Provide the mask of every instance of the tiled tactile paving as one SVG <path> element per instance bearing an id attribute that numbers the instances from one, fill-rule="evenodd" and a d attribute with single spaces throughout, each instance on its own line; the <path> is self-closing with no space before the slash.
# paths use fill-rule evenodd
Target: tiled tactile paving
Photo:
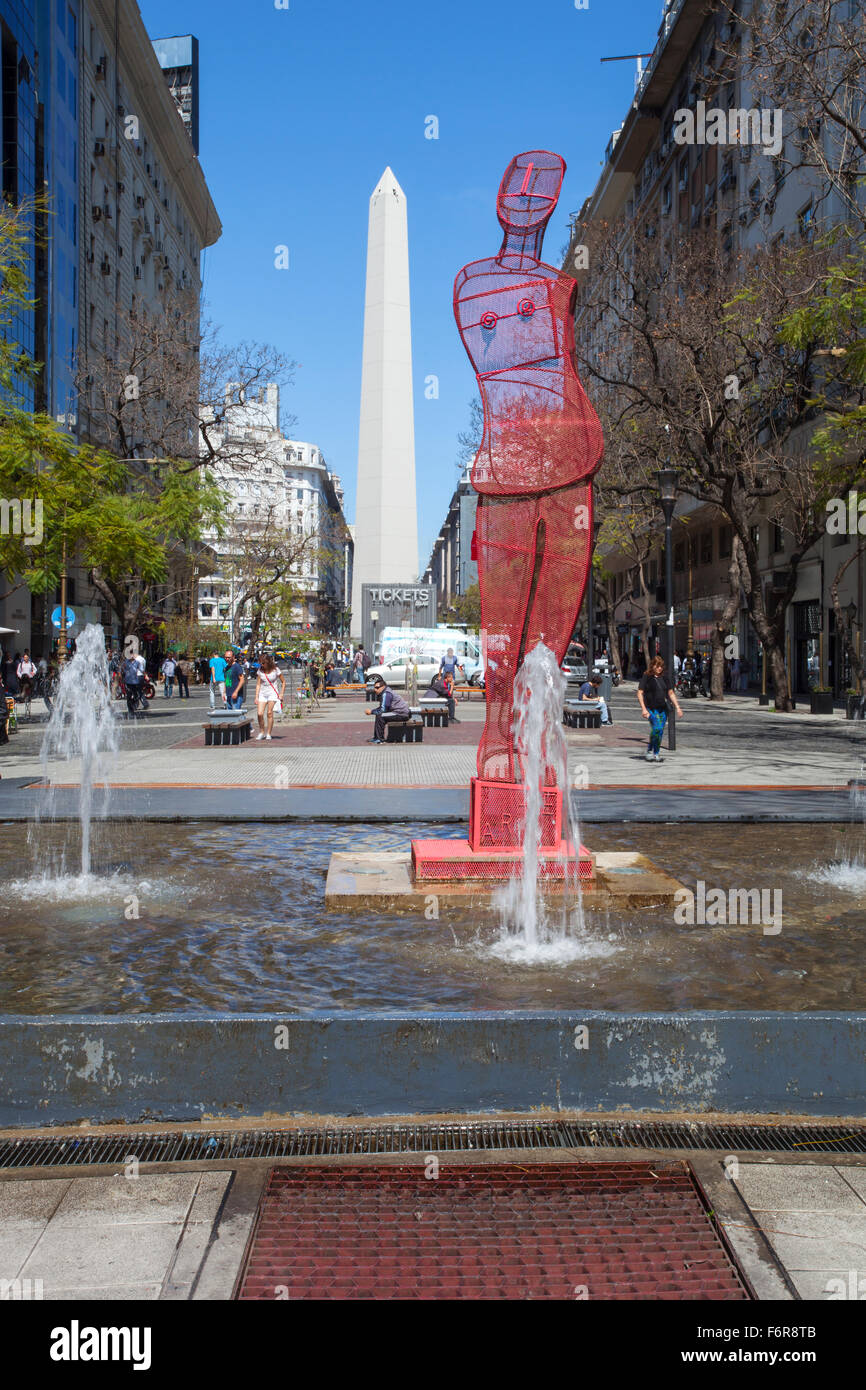
<path id="1" fill-rule="evenodd" d="M 411 1166 L 275 1167 L 268 1180 L 237 1295 L 241 1299 L 672 1299 L 743 1300 L 749 1296 L 702 1203 L 688 1166 L 682 1162 L 501 1165 L 450 1164 L 440 1157 L 437 1176 L 426 1176 L 433 1166 L 426 1158 Z"/>

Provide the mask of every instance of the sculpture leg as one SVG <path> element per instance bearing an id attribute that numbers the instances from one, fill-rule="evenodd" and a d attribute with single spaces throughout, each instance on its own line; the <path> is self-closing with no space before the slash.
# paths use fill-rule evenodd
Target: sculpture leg
<path id="1" fill-rule="evenodd" d="M 591 551 L 591 485 L 581 483 L 538 496 L 479 499 L 476 528 L 482 622 L 486 637 L 486 723 L 477 754 L 478 778 L 513 782 L 522 780 L 520 757 L 515 753 L 512 726 L 514 681 L 524 655 L 541 639 L 562 659 L 576 622 L 587 577 Z"/>

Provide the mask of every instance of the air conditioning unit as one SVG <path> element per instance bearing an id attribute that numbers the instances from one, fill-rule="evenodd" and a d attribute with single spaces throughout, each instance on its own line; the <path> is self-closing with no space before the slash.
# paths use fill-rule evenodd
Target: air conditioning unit
<path id="1" fill-rule="evenodd" d="M 98 205 L 92 205 L 92 217 L 93 221 L 99 221 L 102 217 L 102 207 Z"/>
<path id="2" fill-rule="evenodd" d="M 145 208 L 146 201 L 143 195 L 135 195 L 135 206 L 141 209 Z"/>
<path id="3" fill-rule="evenodd" d="M 107 55 L 102 55 L 96 65 L 95 73 L 97 80 L 105 80 L 107 75 Z"/>
<path id="4" fill-rule="evenodd" d="M 100 268 L 102 275 L 108 275 L 111 273 L 111 265 L 108 258 L 103 258 Z"/>
<path id="5" fill-rule="evenodd" d="M 103 141 L 97 140 L 94 143 L 94 157 L 104 157 L 105 153 L 105 145 Z"/>
<path id="6" fill-rule="evenodd" d="M 141 266 L 137 265 L 134 268 L 134 279 L 139 280 L 142 278 L 142 271 Z"/>
<path id="7" fill-rule="evenodd" d="M 111 207 L 108 203 L 103 206 L 103 217 L 106 219 L 111 220 L 112 216 L 112 212 Z"/>

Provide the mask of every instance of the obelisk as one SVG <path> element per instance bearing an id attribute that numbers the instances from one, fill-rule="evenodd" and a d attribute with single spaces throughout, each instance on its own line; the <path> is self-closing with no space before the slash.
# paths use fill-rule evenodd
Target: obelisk
<path id="1" fill-rule="evenodd" d="M 410 584 L 418 579 L 418 561 L 407 208 L 406 198 L 390 167 L 386 168 L 370 198 L 369 214 L 357 484 L 351 632 L 355 636 L 361 636 L 361 590 L 363 583 Z"/>

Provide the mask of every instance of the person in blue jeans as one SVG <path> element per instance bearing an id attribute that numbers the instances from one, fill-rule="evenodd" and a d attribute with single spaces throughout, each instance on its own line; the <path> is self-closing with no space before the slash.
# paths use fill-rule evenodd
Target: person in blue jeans
<path id="1" fill-rule="evenodd" d="M 240 709 L 243 705 L 245 683 L 246 679 L 243 666 L 237 658 L 232 650 L 228 649 L 225 654 L 225 662 L 226 666 L 225 675 L 226 700 L 227 708 L 232 709 Z"/>
<path id="2" fill-rule="evenodd" d="M 599 675 L 594 675 L 580 686 L 577 697 L 579 701 L 590 701 L 597 705 L 601 718 L 601 724 L 606 725 L 611 723 L 606 702 L 600 691 L 604 679 Z"/>
<path id="3" fill-rule="evenodd" d="M 664 661 L 659 655 L 651 660 L 648 669 L 639 681 L 637 695 L 643 717 L 649 720 L 650 727 L 649 744 L 645 757 L 647 761 L 656 762 L 662 761 L 660 754 L 661 742 L 667 720 L 668 702 L 672 703 L 678 716 L 682 719 L 683 713 L 671 682 L 665 672 Z"/>
<path id="4" fill-rule="evenodd" d="M 218 695 L 222 704 L 226 704 L 226 686 L 225 682 L 226 664 L 226 659 L 215 652 L 209 662 L 210 674 L 211 678 L 209 687 L 210 709 L 214 710 Z"/>

